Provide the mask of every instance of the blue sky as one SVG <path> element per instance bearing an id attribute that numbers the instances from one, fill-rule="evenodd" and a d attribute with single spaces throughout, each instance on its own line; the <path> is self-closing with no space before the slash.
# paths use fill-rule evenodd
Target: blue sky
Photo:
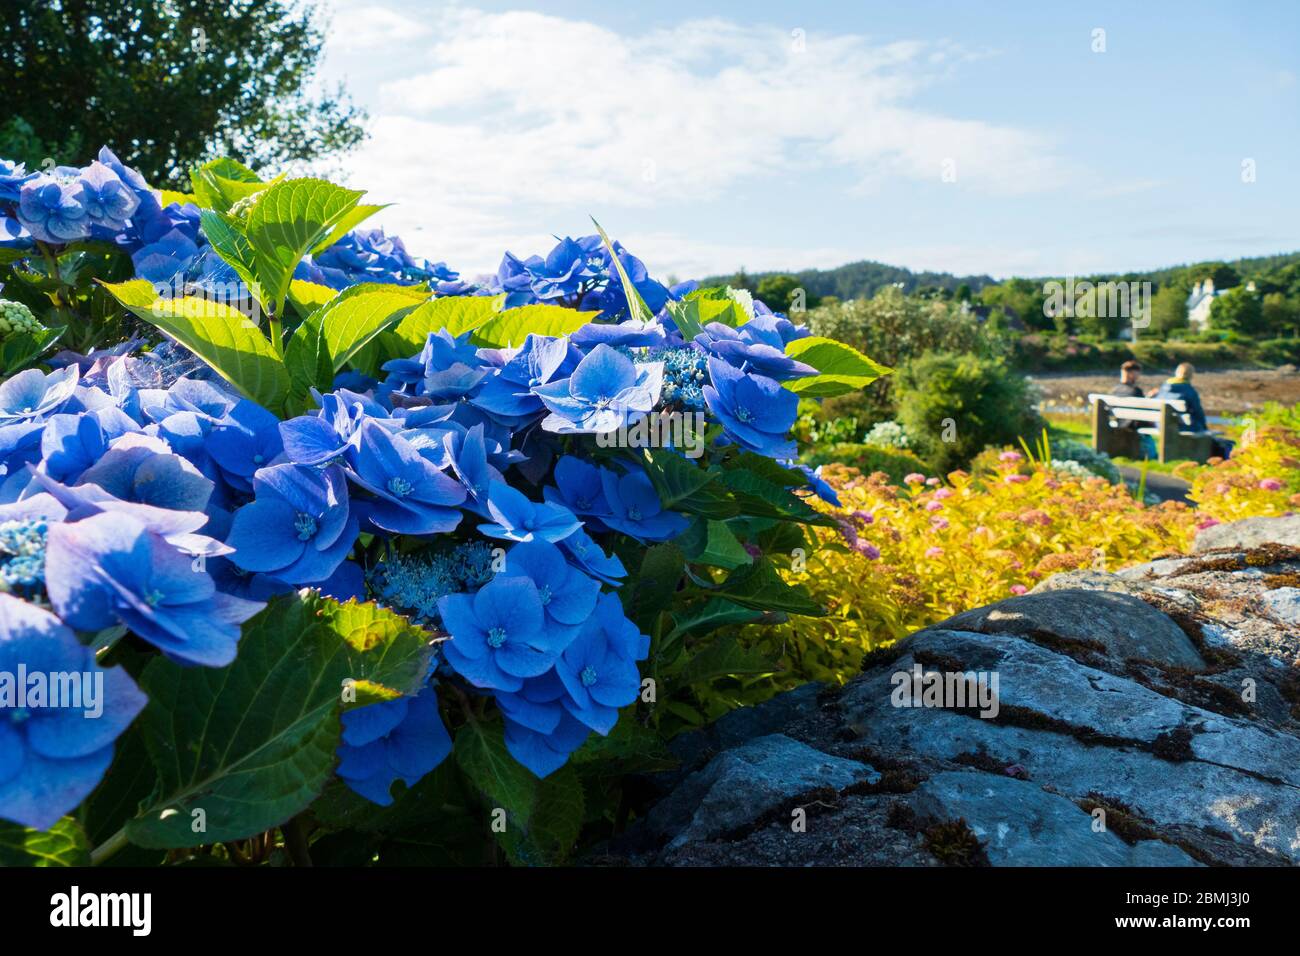
<path id="1" fill-rule="evenodd" d="M 346 181 L 396 205 L 377 219 L 416 252 L 471 274 L 495 268 L 502 251 L 545 253 L 554 234 L 583 235 L 593 214 L 658 274 L 685 277 L 733 270 L 826 267 L 861 259 L 996 277 L 1117 271 L 1300 249 L 1300 3 L 808 2 L 435 2 L 431 0 L 334 0 L 322 76 L 343 82 L 371 115 L 371 140 L 341 163 Z"/>

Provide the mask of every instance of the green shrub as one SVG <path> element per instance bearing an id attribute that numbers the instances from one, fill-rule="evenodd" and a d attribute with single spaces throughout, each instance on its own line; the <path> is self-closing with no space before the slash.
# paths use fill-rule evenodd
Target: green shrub
<path id="1" fill-rule="evenodd" d="M 887 448 L 858 443 L 841 442 L 812 449 L 804 456 L 806 462 L 814 466 L 836 463 L 854 467 L 865 475 L 878 471 L 886 474 L 892 483 L 901 484 L 907 474 L 926 471 L 926 463 L 913 452 L 905 449 Z"/>
<path id="2" fill-rule="evenodd" d="M 942 473 L 964 466 L 987 445 L 1014 445 L 1020 436 L 1033 436 L 1045 426 L 1031 398 L 1029 381 L 1001 360 L 934 351 L 905 366 L 897 378 L 898 422 L 904 426 L 917 453 L 934 468 Z"/>

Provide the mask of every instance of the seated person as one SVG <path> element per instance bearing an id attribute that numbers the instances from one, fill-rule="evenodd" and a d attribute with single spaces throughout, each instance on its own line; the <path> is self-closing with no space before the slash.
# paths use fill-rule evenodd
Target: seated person
<path id="1" fill-rule="evenodd" d="M 1144 397 L 1144 393 L 1138 384 L 1139 377 L 1142 370 L 1140 363 L 1131 360 L 1123 363 L 1120 370 L 1120 382 L 1112 386 L 1110 394 L 1115 396 L 1137 398 Z"/>
<path id="2" fill-rule="evenodd" d="M 1154 394 L 1154 398 L 1183 400 L 1185 403 L 1192 431 L 1201 432 L 1208 431 L 1208 425 L 1198 392 L 1191 383 L 1195 370 L 1191 364 L 1184 362 L 1176 367 L 1174 377 L 1166 380 Z"/>

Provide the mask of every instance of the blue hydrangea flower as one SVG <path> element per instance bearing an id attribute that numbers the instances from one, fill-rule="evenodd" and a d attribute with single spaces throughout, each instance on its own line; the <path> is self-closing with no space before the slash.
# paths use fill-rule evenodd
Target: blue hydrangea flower
<path id="1" fill-rule="evenodd" d="M 536 585 L 548 624 L 553 629 L 575 628 L 587 619 L 594 608 L 600 589 L 600 583 L 568 564 L 562 551 L 555 545 L 542 539 L 514 545 L 506 555 L 504 568 L 499 572 L 502 576 L 524 576 Z"/>
<path id="2" fill-rule="evenodd" d="M 618 720 L 618 708 L 634 703 L 640 691 L 640 677 L 636 662 L 648 658 L 650 642 L 623 613 L 621 602 L 613 594 L 603 594 L 597 604 L 595 613 L 575 640 L 564 651 L 554 667 L 568 695 L 562 702 L 570 714 L 586 726 L 602 734 L 608 734 Z"/>
<path id="3" fill-rule="evenodd" d="M 227 544 L 235 549 L 230 560 L 247 571 L 268 573 L 294 586 L 327 580 L 339 567 L 349 554 L 359 532 L 358 520 L 350 515 L 346 480 L 339 465 L 322 470 L 288 463 L 260 469 L 253 480 L 256 499 L 235 512 Z"/>
<path id="4" fill-rule="evenodd" d="M 369 419 L 360 428 L 358 448 L 350 452 L 348 478 L 372 494 L 375 499 L 366 503 L 365 514 L 374 526 L 387 532 L 413 534 L 434 534 L 453 531 L 461 520 L 460 512 L 452 508 L 466 499 L 466 490 L 462 484 L 439 470 L 408 442 Z"/>
<path id="5" fill-rule="evenodd" d="M 798 397 L 772 379 L 759 375 L 743 372 L 721 359 L 711 358 L 708 362 L 711 384 L 703 389 L 708 408 L 723 425 L 725 436 L 740 447 L 777 459 L 795 458 L 796 449 L 788 434 L 797 414 Z"/>
<path id="6" fill-rule="evenodd" d="M 0 426 L 42 419 L 60 410 L 73 396 L 79 380 L 79 369 L 73 364 L 62 369 L 45 374 L 38 369 L 28 369 L 17 374 L 0 383 Z"/>
<path id="7" fill-rule="evenodd" d="M 392 804 L 391 785 L 400 779 L 409 787 L 433 770 L 451 753 L 452 742 L 439 713 L 437 693 L 431 688 L 426 688 L 416 696 L 371 704 L 344 712 L 342 716 L 342 743 L 337 751 L 340 759 L 337 774 L 351 789 L 375 803 L 384 806 Z"/>
<path id="8" fill-rule="evenodd" d="M 580 530 L 560 541 L 559 546 L 576 567 L 595 578 L 617 588 L 628 573 L 617 555 L 606 555 L 585 530 Z"/>
<path id="9" fill-rule="evenodd" d="M 16 595 L 29 600 L 42 600 L 44 591 L 45 561 L 48 529 L 52 524 L 65 520 L 68 511 L 49 494 L 39 493 L 17 502 L 0 505 L 0 591 Z"/>
<path id="10" fill-rule="evenodd" d="M 662 395 L 664 403 L 679 405 L 687 409 L 704 410 L 705 402 L 702 389 L 708 383 L 707 370 L 707 356 L 696 348 L 683 347 L 662 350 L 652 354 L 654 359 L 662 362 L 664 367 L 664 381 Z"/>
<path id="11" fill-rule="evenodd" d="M 198 257 L 200 250 L 194 238 L 180 229 L 172 229 L 153 242 L 134 250 L 131 255 L 137 277 L 156 283 L 170 283 L 179 275 L 184 276 Z"/>
<path id="12" fill-rule="evenodd" d="M 492 548 L 485 542 L 470 542 L 447 551 L 430 554 L 411 554 L 395 553 L 385 556 L 376 567 L 371 577 L 371 585 L 379 600 L 408 614 L 419 624 L 435 624 L 438 620 L 437 602 L 448 594 L 476 590 L 492 580 Z"/>
<path id="13" fill-rule="evenodd" d="M 139 204 L 139 198 L 117 174 L 101 162 L 95 161 L 82 171 L 77 183 L 79 200 L 89 220 L 92 227 L 113 234 L 125 229 L 129 220 Z"/>
<path id="14" fill-rule="evenodd" d="M 438 402 L 454 401 L 469 394 L 487 375 L 488 371 L 478 357 L 476 348 L 469 342 L 469 331 L 458 337 L 451 335 L 445 328 L 430 334 L 420 354 L 412 359 L 397 359 L 385 363 L 381 368 L 389 374 L 385 386 L 413 395 L 426 396 Z"/>
<path id="15" fill-rule="evenodd" d="M 613 513 L 609 503 L 606 499 L 602 477 L 604 469 L 574 456 L 566 455 L 557 460 L 554 470 L 555 485 L 543 488 L 544 499 L 548 502 L 566 507 L 577 515 L 602 517 Z"/>
<path id="16" fill-rule="evenodd" d="M 116 738 L 131 724 L 148 700 L 122 668 L 100 669 L 90 648 L 83 646 L 72 631 L 49 612 L 7 594 L 0 594 L 0 675 L 26 674 L 26 706 L 19 707 L 17 687 L 0 677 L 0 817 L 41 831 L 49 828 L 75 808 L 96 788 L 111 762 Z M 36 689 L 30 678 L 40 673 L 48 684 L 54 675 L 77 675 L 80 700 L 45 699 L 43 706 L 33 706 L 29 694 Z M 49 706 L 56 703 L 81 706 Z"/>
<path id="17" fill-rule="evenodd" d="M 649 363 L 638 366 L 610 346 L 599 344 L 583 358 L 569 378 L 534 388 L 534 392 L 552 413 L 541 424 L 545 430 L 561 433 L 597 433 L 614 431 L 649 412 L 659 400 L 662 383 L 662 363 Z"/>
<path id="18" fill-rule="evenodd" d="M 582 356 L 565 339 L 546 337 L 528 334 L 522 347 L 489 378 L 471 401 L 477 407 L 509 421 L 519 421 L 545 411 L 541 400 L 531 390 L 571 373 Z"/>
<path id="19" fill-rule="evenodd" d="M 572 754 L 584 743 L 591 733 L 589 728 L 574 718 L 561 707 L 555 728 L 548 732 L 541 732 L 510 718 L 504 708 L 504 742 L 509 753 L 537 777 L 544 778 L 564 765 Z"/>
<path id="20" fill-rule="evenodd" d="M 488 487 L 487 509 L 494 522 L 479 525 L 477 530 L 490 537 L 519 541 L 530 541 L 538 539 L 555 543 L 579 530 L 582 523 L 566 508 L 552 504 L 532 502 L 522 493 L 502 482 L 492 482 Z"/>
<path id="21" fill-rule="evenodd" d="M 80 199 L 76 179 L 76 171 L 72 170 L 70 175 L 54 176 L 42 173 L 21 187 L 18 209 L 18 219 L 35 240 L 61 244 L 90 236 L 90 219 Z"/>
<path id="22" fill-rule="evenodd" d="M 773 316 L 758 316 L 736 329 L 719 322 L 711 322 L 693 341 L 693 346 L 724 359 L 737 368 L 780 381 L 816 374 L 816 369 L 784 354 L 787 342 L 807 334 L 807 329 L 801 329 L 785 319 Z"/>
<path id="23" fill-rule="evenodd" d="M 679 513 L 663 510 L 659 494 L 644 471 L 629 466 L 626 473 L 621 475 L 607 469 L 602 470 L 601 478 L 605 501 L 609 503 L 610 513 L 600 517 L 601 523 L 613 530 L 622 532 L 643 541 L 663 541 L 682 533 L 690 522 Z"/>
<path id="24" fill-rule="evenodd" d="M 49 418 L 41 435 L 41 470 L 60 483 L 73 483 L 85 471 L 102 458 L 114 440 L 130 432 L 140 432 L 140 426 L 117 407 L 111 406 L 80 414 L 55 414 Z"/>
<path id="25" fill-rule="evenodd" d="M 582 350 L 588 350 L 602 343 L 615 348 L 659 347 L 665 343 L 665 332 L 662 324 L 654 320 L 637 320 L 629 319 L 619 323 L 603 323 L 593 322 L 579 328 L 571 334 L 570 339 L 573 345 Z"/>
<path id="26" fill-rule="evenodd" d="M 53 606 L 65 622 L 80 630 L 95 631 L 121 623 L 171 657 L 182 662 L 217 667 L 228 665 L 235 657 L 241 624 L 260 610 L 264 604 L 218 593 L 210 574 L 195 569 L 193 559 L 148 530 L 140 521 L 127 514 L 106 512 L 74 522 L 57 524 L 49 530 L 46 557 L 46 588 Z"/>
<path id="27" fill-rule="evenodd" d="M 211 428 L 206 445 L 208 453 L 220 468 L 224 478 L 232 487 L 245 492 L 252 490 L 252 477 L 259 469 L 273 463 L 283 450 L 279 419 L 272 413 L 251 400 L 241 400 Z"/>
<path id="28" fill-rule="evenodd" d="M 517 692 L 523 685 L 523 679 L 542 675 L 554 665 L 565 645 L 573 636 L 568 629 L 557 629 L 548 625 L 538 588 L 529 578 L 498 576 L 473 595 L 463 594 L 447 595 L 438 601 L 439 614 L 452 639 L 442 646 L 446 661 L 459 674 L 477 687 Z"/>
<path id="29" fill-rule="evenodd" d="M 586 237 L 587 241 L 599 249 L 602 272 L 608 276 L 608 282 L 597 293 L 586 298 L 580 305 L 585 309 L 596 309 L 611 317 L 627 313 L 627 301 L 621 278 L 598 235 Z M 627 252 L 620 242 L 615 241 L 613 245 L 616 253 L 634 287 L 652 313 L 658 313 L 670 298 L 667 288 L 649 276 L 646 266 L 640 259 Z"/>
<path id="30" fill-rule="evenodd" d="M 39 174 L 35 172 L 27 172 L 24 165 L 0 158 L 0 201 L 11 202 L 17 202 L 19 198 L 21 187 L 36 178 Z"/>
<path id="31" fill-rule="evenodd" d="M 590 252 L 579 242 L 567 237 L 558 242 L 544 259 L 534 256 L 525 261 L 524 265 L 530 278 L 529 286 L 538 300 L 544 302 L 567 298 L 577 295 L 589 280 L 596 278 L 599 274 L 592 266 Z"/>

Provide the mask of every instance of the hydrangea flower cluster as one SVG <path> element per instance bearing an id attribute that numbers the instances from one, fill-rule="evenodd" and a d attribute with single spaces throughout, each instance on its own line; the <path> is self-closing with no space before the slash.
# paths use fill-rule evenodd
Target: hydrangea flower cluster
<path id="1" fill-rule="evenodd" d="M 356 230 L 296 267 L 300 277 L 337 290 L 356 282 L 424 282 L 432 295 L 502 295 L 501 309 L 544 302 L 585 313 L 569 335 L 531 333 L 503 348 L 471 331 L 435 330 L 414 355 L 378 358 L 365 375 L 349 369 L 285 418 L 241 394 L 174 342 L 134 342 L 20 372 L 0 384 L 0 610 L 22 639 L 0 647 L 0 657 L 107 647 L 126 634 L 182 666 L 221 668 L 236 660 L 243 626 L 273 598 L 309 588 L 338 601 L 370 601 L 396 611 L 440 637 L 430 671 L 409 695 L 345 711 L 337 776 L 369 801 L 388 804 L 395 781 L 412 786 L 449 755 L 452 702 L 493 703 L 509 754 L 539 778 L 556 772 L 593 733 L 607 735 L 638 696 L 651 641 L 625 613 L 619 590 L 630 575 L 620 556 L 703 529 L 709 515 L 662 496 L 662 458 L 595 440 L 668 413 L 703 412 L 718 461 L 756 455 L 791 464 L 797 396 L 787 385 L 819 371 L 785 352 L 806 330 L 742 297 L 735 298 L 737 327 L 716 320 L 684 331 L 673 317 L 697 292 L 651 280 L 641 260 L 595 236 L 562 240 L 546 257 L 506 257 L 496 276 L 471 285 L 444 266 L 414 259 L 397 238 Z M 232 269 L 204 238 L 197 206 L 167 204 L 106 149 L 89 168 L 32 174 L 0 162 L 0 211 L 15 242 L 112 241 L 130 254 L 138 277 L 157 283 L 182 278 L 200 291 Z M 141 693 L 127 675 L 112 669 L 104 723 L 60 725 L 55 735 L 15 727 L 21 719 L 0 709 L 0 817 L 43 828 L 76 806 L 104 774 L 115 739 L 144 705 Z M 814 472 L 805 488 L 830 493 Z"/>

